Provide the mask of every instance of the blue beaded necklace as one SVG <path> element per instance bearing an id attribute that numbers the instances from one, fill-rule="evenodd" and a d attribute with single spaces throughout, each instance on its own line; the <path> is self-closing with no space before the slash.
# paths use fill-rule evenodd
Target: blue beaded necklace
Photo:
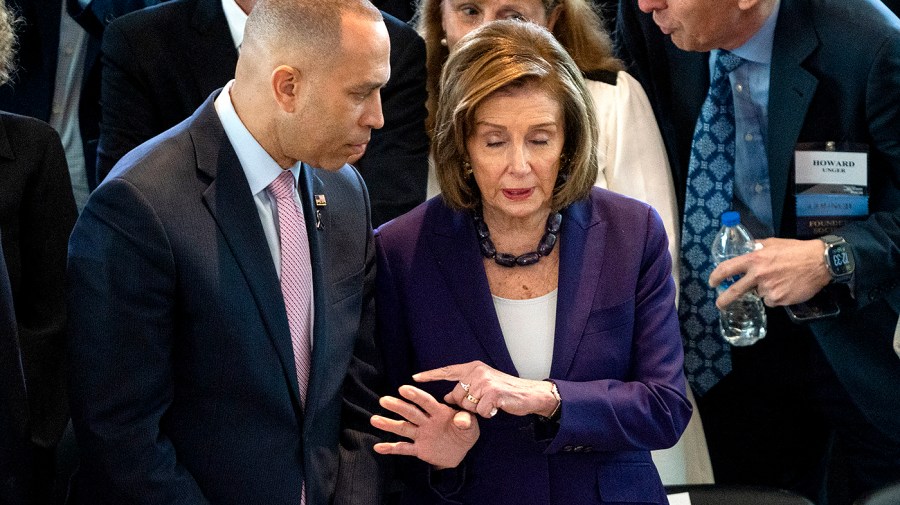
<path id="1" fill-rule="evenodd" d="M 547 256 L 551 253 L 557 241 L 562 219 L 562 215 L 558 212 L 553 212 L 548 216 L 546 229 L 535 251 L 516 256 L 506 253 L 499 253 L 490 237 L 490 233 L 483 217 L 481 210 L 475 210 L 474 217 L 475 228 L 479 239 L 481 253 L 485 258 L 492 259 L 498 264 L 505 267 L 526 266 L 537 263 L 542 257 Z"/>

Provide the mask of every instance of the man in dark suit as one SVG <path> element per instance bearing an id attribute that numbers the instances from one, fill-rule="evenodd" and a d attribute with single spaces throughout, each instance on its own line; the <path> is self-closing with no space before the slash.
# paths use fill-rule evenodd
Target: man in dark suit
<path id="1" fill-rule="evenodd" d="M 617 38 L 624 57 L 649 94 L 666 141 L 681 208 L 685 209 L 693 138 L 700 111 L 710 85 L 711 66 L 724 49 L 743 59 L 745 72 L 733 71 L 728 79 L 734 99 L 737 134 L 734 170 L 734 202 L 764 249 L 722 264 L 708 279 L 713 286 L 732 274 L 745 276 L 717 299 L 717 306 L 724 307 L 739 294 L 755 288 L 768 307 L 768 335 L 753 347 L 730 348 L 732 371 L 698 398 L 717 482 L 765 484 L 791 488 L 825 504 L 820 480 L 832 447 L 838 447 L 847 458 L 845 497 L 830 497 L 837 504 L 900 475 L 900 369 L 890 347 L 900 305 L 900 148 L 895 137 L 900 125 L 900 102 L 894 99 L 900 76 L 900 22 L 879 2 L 872 0 L 797 0 L 709 1 L 621 0 Z M 818 241 L 798 232 L 795 153 L 805 142 L 836 145 L 859 144 L 867 148 L 868 217 L 829 231 L 836 237 Z M 840 316 L 799 325 L 790 321 L 783 306 L 803 302 L 824 289 L 839 299 Z M 825 251 L 840 246 L 856 260 L 852 275 L 839 275 Z M 682 260 L 682 278 L 691 273 L 691 265 Z M 692 303 L 682 293 L 681 305 Z"/>
<path id="2" fill-rule="evenodd" d="M 65 122 L 76 121 L 80 142 L 73 142 L 66 146 L 71 156 L 84 159 L 85 174 L 74 174 L 87 179 L 74 181 L 81 199 L 86 199 L 87 191 L 96 187 L 95 172 L 96 154 L 100 117 L 100 43 L 104 27 L 118 16 L 146 6 L 156 4 L 159 0 L 56 0 L 51 2 L 31 0 L 7 0 L 7 8 L 23 20 L 18 26 L 18 70 L 11 81 L 0 86 L 0 110 L 36 118 L 64 129 Z M 80 88 L 71 90 L 77 102 L 72 110 L 65 110 L 63 103 L 66 91 L 57 89 L 58 83 L 63 82 L 58 74 L 69 84 L 80 83 Z M 62 26 L 67 22 L 72 24 L 67 28 L 72 31 L 71 40 L 63 40 L 61 36 Z M 60 53 L 70 61 L 59 62 Z M 77 30 L 87 31 L 82 39 Z M 65 18 L 67 12 L 71 19 Z"/>
<path id="3" fill-rule="evenodd" d="M 3 233 L 2 242 L 16 316 L 18 339 L 21 343 L 22 364 L 29 391 L 29 449 L 33 466 L 30 472 L 34 485 L 29 494 L 34 503 L 48 503 L 53 491 L 56 451 L 69 417 L 65 383 L 65 335 L 66 321 L 65 288 L 66 245 L 76 218 L 76 210 L 59 135 L 48 125 L 35 119 L 0 112 L 0 229 Z"/>
<path id="4" fill-rule="evenodd" d="M 365 0 L 261 0 L 250 14 L 234 80 L 208 98 L 189 119 L 129 153 L 95 192 L 78 221 L 69 245 L 71 393 L 73 420 L 83 458 L 73 491 L 75 503 L 105 504 L 246 503 L 323 505 L 340 501 L 343 493 L 377 494 L 379 481 L 376 471 L 358 466 L 352 453 L 338 465 L 342 399 L 375 397 L 360 385 L 372 383 L 359 374 L 376 354 L 372 348 L 374 252 L 366 192 L 361 176 L 345 162 L 363 153 L 371 130 L 383 126 L 379 92 L 390 76 L 388 34 L 379 11 Z M 355 448 L 352 428 L 340 439 Z M 341 391 L 349 368 L 348 390 Z"/>
<path id="5" fill-rule="evenodd" d="M 178 123 L 191 114 L 212 91 L 222 86 L 232 75 L 238 55 L 239 35 L 244 31 L 239 19 L 252 9 L 254 2 L 243 0 L 231 6 L 239 11 L 227 17 L 221 0 L 177 0 L 121 18 L 110 25 L 104 36 L 104 62 L 102 96 L 103 111 L 98 156 L 97 179 L 102 180 L 120 158 L 139 144 Z M 427 171 L 428 140 L 425 130 L 425 45 L 411 27 L 390 16 L 384 16 L 391 42 L 391 79 L 382 92 L 385 127 L 373 133 L 365 154 L 358 162 L 352 161 L 364 177 L 372 202 L 373 224 L 378 225 L 409 210 L 424 200 Z"/>
<path id="6" fill-rule="evenodd" d="M 29 450 L 28 419 L 28 409 L 15 314 L 12 301 L 12 294 L 4 257 L 0 245 L 0 502 L 4 505 L 24 505 L 28 503 L 27 497 L 32 482 L 29 470 L 31 463 L 31 455 Z"/>

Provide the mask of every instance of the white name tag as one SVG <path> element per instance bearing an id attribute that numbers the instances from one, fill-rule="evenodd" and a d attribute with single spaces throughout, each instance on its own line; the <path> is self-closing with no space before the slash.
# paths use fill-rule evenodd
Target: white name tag
<path id="1" fill-rule="evenodd" d="M 867 186 L 867 152 L 815 151 L 795 151 L 795 180 L 797 184 L 817 185 L 822 184 Z"/>

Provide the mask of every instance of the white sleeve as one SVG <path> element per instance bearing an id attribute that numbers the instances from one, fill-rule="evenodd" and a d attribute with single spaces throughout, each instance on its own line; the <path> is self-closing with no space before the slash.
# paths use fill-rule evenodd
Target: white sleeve
<path id="1" fill-rule="evenodd" d="M 679 278 L 679 254 L 680 240 L 674 184 L 663 141 L 647 96 L 638 82 L 626 72 L 618 72 L 616 85 L 587 80 L 587 86 L 594 100 L 600 130 L 598 153 L 601 168 L 596 185 L 643 201 L 654 207 L 661 216 L 669 241 L 669 249 L 673 262 L 673 274 L 677 285 Z"/>

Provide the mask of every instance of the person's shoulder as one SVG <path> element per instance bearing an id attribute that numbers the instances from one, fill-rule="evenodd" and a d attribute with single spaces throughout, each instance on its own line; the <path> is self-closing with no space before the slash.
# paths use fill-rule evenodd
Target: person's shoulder
<path id="1" fill-rule="evenodd" d="M 447 207 L 444 203 L 442 197 L 438 195 L 417 206 L 408 212 L 381 225 L 374 232 L 382 244 L 393 244 L 401 247 L 415 243 L 424 231 L 438 225 L 458 213 Z"/>
<path id="2" fill-rule="evenodd" d="M 148 7 L 130 12 L 113 20 L 104 32 L 104 40 L 107 45 L 122 38 L 133 40 L 152 40 L 160 35 L 159 30 L 165 30 L 168 36 L 178 32 L 176 27 L 192 23 L 193 13 L 199 0 L 171 0 Z"/>
<path id="3" fill-rule="evenodd" d="M 381 12 L 386 26 L 391 37 L 408 38 L 417 38 L 418 36 L 417 32 L 407 23 L 382 10 Z"/>
<path id="4" fill-rule="evenodd" d="M 850 50 L 859 46 L 868 52 L 877 49 L 862 41 L 900 37 L 900 20 L 879 0 L 859 0 L 851 2 L 844 0 L 785 0 L 779 13 L 779 17 L 786 15 L 795 16 L 796 12 L 806 10 L 806 17 L 811 20 L 822 41 L 827 44 L 834 44 Z"/>
<path id="5" fill-rule="evenodd" d="M 615 192 L 602 188 L 593 186 L 588 201 L 595 216 L 600 216 L 607 221 L 632 222 L 636 220 L 646 220 L 648 212 L 653 208 L 650 205 L 640 200 Z"/>
<path id="6" fill-rule="evenodd" d="M 7 112 L 0 111 L 0 121 L 7 136 L 13 139 L 28 139 L 32 142 L 38 141 L 42 143 L 59 138 L 58 133 L 47 123 L 38 119 Z M 28 147 L 33 149 L 34 145 Z"/>

